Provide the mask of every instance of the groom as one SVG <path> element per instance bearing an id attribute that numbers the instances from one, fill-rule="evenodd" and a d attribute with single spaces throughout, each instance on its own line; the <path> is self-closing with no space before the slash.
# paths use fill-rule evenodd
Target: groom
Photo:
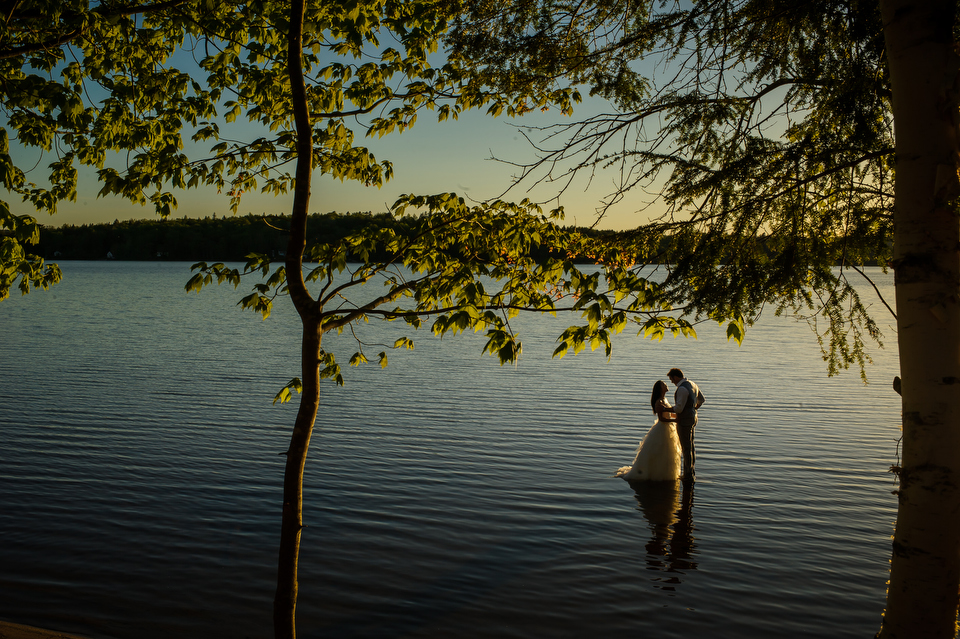
<path id="1" fill-rule="evenodd" d="M 698 420 L 697 411 L 704 401 L 704 397 L 696 384 L 685 378 L 681 370 L 673 367 L 668 373 L 668 379 L 677 386 L 674 399 L 674 410 L 677 415 L 677 431 L 681 444 L 683 460 L 683 469 L 682 482 L 691 483 L 695 478 L 694 466 L 695 462 L 694 431 Z"/>

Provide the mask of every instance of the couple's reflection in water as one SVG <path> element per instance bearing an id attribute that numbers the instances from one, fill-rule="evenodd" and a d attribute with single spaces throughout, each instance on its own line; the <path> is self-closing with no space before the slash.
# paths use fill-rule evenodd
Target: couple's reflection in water
<path id="1" fill-rule="evenodd" d="M 692 518 L 693 496 L 693 485 L 679 482 L 637 481 L 629 482 L 635 493 L 641 511 L 652 534 L 646 545 L 646 568 L 656 587 L 668 591 L 676 590 L 686 574 L 697 569 L 696 548 Z"/>

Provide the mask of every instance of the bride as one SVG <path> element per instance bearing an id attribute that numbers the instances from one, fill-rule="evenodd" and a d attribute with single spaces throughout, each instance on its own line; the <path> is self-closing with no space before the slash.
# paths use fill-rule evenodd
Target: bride
<path id="1" fill-rule="evenodd" d="M 665 397 L 668 387 L 663 381 L 658 380 L 654 386 L 651 398 L 651 406 L 659 418 L 647 433 L 636 450 L 636 454 L 632 466 L 620 467 L 615 476 L 630 481 L 637 481 L 641 480 L 656 481 L 676 480 L 681 474 L 682 455 L 680 443 L 675 427 L 676 417 Z"/>

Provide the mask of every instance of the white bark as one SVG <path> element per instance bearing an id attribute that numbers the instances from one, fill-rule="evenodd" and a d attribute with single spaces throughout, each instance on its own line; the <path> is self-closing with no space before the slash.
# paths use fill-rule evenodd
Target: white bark
<path id="1" fill-rule="evenodd" d="M 957 131 L 960 61 L 953 45 L 954 0 L 881 0 L 888 62 L 891 77 L 896 143 L 895 259 L 898 332 L 903 398 L 903 454 L 898 514 L 886 608 L 880 636 L 884 638 L 955 637 L 960 577 L 960 296 L 960 229 L 955 200 L 960 192 Z"/>

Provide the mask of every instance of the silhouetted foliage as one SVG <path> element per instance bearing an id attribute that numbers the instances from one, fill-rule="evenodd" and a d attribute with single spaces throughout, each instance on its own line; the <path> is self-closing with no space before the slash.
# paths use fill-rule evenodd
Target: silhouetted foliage
<path id="1" fill-rule="evenodd" d="M 75 226 L 42 227 L 37 253 L 46 259 L 89 260 L 115 259 L 129 261 L 159 260 L 244 262 L 247 256 L 254 253 L 275 257 L 281 256 L 286 249 L 288 217 L 280 215 L 249 214 L 244 216 L 208 217 L 200 219 L 150 219 Z M 582 227 L 565 227 L 570 231 L 613 245 L 619 243 L 632 246 L 637 252 L 633 259 L 639 264 L 676 264 L 687 251 L 676 243 L 691 240 L 685 236 L 656 236 L 637 241 L 643 229 L 624 231 L 600 230 Z M 388 213 L 374 214 L 370 212 L 342 213 L 311 214 L 308 220 L 308 238 L 320 238 L 335 243 L 366 228 L 390 228 L 399 232 L 413 224 L 413 217 L 399 218 Z M 855 247 L 849 238 L 844 239 L 846 252 L 855 253 L 864 263 L 878 265 L 877 255 L 881 254 L 867 236 Z M 767 251 L 770 256 L 783 254 L 778 248 L 783 238 L 759 237 L 756 242 L 769 247 Z M 532 257 L 544 257 L 549 249 L 543 247 L 531 249 Z M 595 262 L 588 256 L 577 256 L 573 261 L 581 264 Z"/>
<path id="2" fill-rule="evenodd" d="M 45 258 L 88 260 L 115 259 L 119 260 L 226 261 L 242 261 L 253 252 L 276 257 L 282 255 L 287 246 L 289 218 L 283 215 L 249 214 L 245 216 L 209 217 L 198 219 L 164 219 L 117 221 L 112 223 L 42 228 L 37 252 Z M 340 213 L 312 214 L 308 221 L 308 236 L 315 238 L 324 237 L 338 240 L 369 226 L 395 228 L 408 222 L 388 214 L 354 213 Z"/>

